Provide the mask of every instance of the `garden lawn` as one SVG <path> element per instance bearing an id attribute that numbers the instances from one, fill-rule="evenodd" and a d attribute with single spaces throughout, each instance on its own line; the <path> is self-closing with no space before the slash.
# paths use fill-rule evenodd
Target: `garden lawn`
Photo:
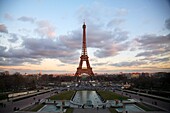
<path id="1" fill-rule="evenodd" d="M 36 112 L 44 106 L 43 104 L 39 104 L 37 105 L 31 109 L 31 111 Z"/>
<path id="2" fill-rule="evenodd" d="M 116 108 L 109 108 L 109 111 L 112 113 L 116 113 L 118 112 L 114 109 Z"/>
<path id="3" fill-rule="evenodd" d="M 66 111 L 66 113 L 73 113 L 74 108 L 73 110 L 73 108 L 68 108 Z"/>
<path id="4" fill-rule="evenodd" d="M 137 106 L 145 110 L 146 111 L 164 111 L 160 109 L 150 105 L 147 105 L 143 103 L 136 103 Z"/>
<path id="5" fill-rule="evenodd" d="M 67 91 L 63 92 L 59 94 L 54 95 L 54 96 L 49 97 L 49 99 L 54 100 L 70 100 L 73 95 L 75 92 L 76 91 Z"/>
<path id="6" fill-rule="evenodd" d="M 129 98 L 124 96 L 123 96 L 110 91 L 97 91 L 102 98 L 106 100 L 116 100 L 114 99 L 122 100 L 126 100 Z"/>

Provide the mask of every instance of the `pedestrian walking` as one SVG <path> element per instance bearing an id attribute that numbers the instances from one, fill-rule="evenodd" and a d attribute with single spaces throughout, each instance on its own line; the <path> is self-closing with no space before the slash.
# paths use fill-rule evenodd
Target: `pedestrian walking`
<path id="1" fill-rule="evenodd" d="M 98 112 L 99 108 L 97 105 L 97 110 Z"/>

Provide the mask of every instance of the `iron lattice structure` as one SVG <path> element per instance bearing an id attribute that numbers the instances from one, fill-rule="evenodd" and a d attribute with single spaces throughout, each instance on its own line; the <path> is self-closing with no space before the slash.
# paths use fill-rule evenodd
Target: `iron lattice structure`
<path id="1" fill-rule="evenodd" d="M 90 65 L 89 61 L 88 57 L 89 58 L 87 54 L 86 39 L 86 27 L 85 22 L 82 27 L 83 29 L 83 34 L 82 49 L 82 53 L 80 59 L 79 65 L 75 74 L 76 77 L 77 75 L 77 77 L 83 73 L 85 73 L 91 76 L 94 76 L 94 74 Z M 86 63 L 86 68 L 84 68 L 82 67 L 84 60 Z"/>

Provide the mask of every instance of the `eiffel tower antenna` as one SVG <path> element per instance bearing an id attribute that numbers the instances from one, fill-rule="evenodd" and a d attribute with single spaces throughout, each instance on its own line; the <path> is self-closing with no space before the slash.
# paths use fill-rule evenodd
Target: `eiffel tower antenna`
<path id="1" fill-rule="evenodd" d="M 84 25 L 85 23 L 85 18 L 84 20 Z"/>

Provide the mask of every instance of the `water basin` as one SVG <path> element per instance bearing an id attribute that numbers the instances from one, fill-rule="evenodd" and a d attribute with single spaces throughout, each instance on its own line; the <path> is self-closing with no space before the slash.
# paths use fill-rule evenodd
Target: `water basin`
<path id="1" fill-rule="evenodd" d="M 129 111 L 138 112 L 145 111 L 143 109 L 139 107 L 134 104 L 126 104 L 125 107 L 125 111 Z M 116 110 L 118 113 L 122 113 L 124 109 L 122 108 L 116 108 Z"/>
<path id="2" fill-rule="evenodd" d="M 61 109 L 56 107 L 55 105 L 46 105 L 41 109 L 40 108 L 39 112 L 54 112 L 58 113 L 62 110 Z"/>
<path id="3" fill-rule="evenodd" d="M 91 105 L 96 106 L 100 105 L 104 104 L 103 103 L 100 98 L 100 96 L 95 92 L 97 91 L 77 91 L 73 99 L 72 100 L 74 104 L 81 105 L 85 105 L 83 104 L 88 105 L 88 104 Z"/>

